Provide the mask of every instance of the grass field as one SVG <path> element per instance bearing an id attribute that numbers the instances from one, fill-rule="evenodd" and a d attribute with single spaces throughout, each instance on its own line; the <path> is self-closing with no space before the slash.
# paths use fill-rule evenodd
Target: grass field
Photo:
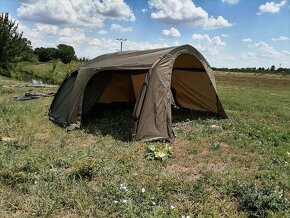
<path id="1" fill-rule="evenodd" d="M 100 117 L 96 116 L 86 122 L 82 130 L 67 132 L 48 120 L 47 114 L 52 98 L 47 98 L 23 102 L 15 101 L 11 98 L 27 91 L 50 92 L 56 89 L 40 89 L 17 88 L 12 85 L 23 84 L 18 81 L 0 77 L 0 217 L 26 217 L 35 216 L 76 217 L 167 217 L 289 217 L 290 177 L 290 76 L 274 75 L 227 73 L 218 72 L 216 76 L 219 94 L 229 118 L 224 120 L 220 120 L 205 114 L 180 111 L 174 113 L 174 128 L 176 137 L 173 143 L 133 143 L 128 141 L 131 112 L 127 109 L 109 110 Z M 164 153 L 166 158 L 160 159 L 153 149 Z"/>
<path id="2" fill-rule="evenodd" d="M 12 77 L 17 79 L 26 81 L 30 81 L 33 79 L 41 80 L 45 83 L 56 84 L 60 84 L 63 80 L 67 74 L 77 67 L 78 65 L 82 64 L 82 62 L 74 61 L 68 64 L 62 64 L 64 63 L 58 61 L 42 62 L 34 62 L 24 61 L 22 62 L 18 62 L 15 67 L 14 70 L 11 75 Z"/>

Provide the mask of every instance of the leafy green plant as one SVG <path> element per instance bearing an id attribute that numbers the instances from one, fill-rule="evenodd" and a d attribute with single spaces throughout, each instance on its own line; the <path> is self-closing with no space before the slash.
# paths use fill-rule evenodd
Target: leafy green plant
<path id="1" fill-rule="evenodd" d="M 66 72 L 69 73 L 75 69 L 81 64 L 82 64 L 82 63 L 75 60 L 72 60 L 71 62 L 66 65 Z"/>
<path id="2" fill-rule="evenodd" d="M 74 165 L 74 170 L 70 173 L 69 178 L 75 180 L 86 180 L 90 181 L 102 167 L 103 165 L 101 161 L 95 159 L 89 158 L 85 158 L 87 159 L 82 159 L 77 161 Z"/>
<path id="3" fill-rule="evenodd" d="M 161 160 L 163 162 L 167 160 L 167 159 L 171 157 L 172 153 L 171 152 L 171 147 L 168 146 L 168 144 L 166 144 L 162 146 L 159 147 L 153 144 L 152 144 L 148 146 L 147 149 L 145 156 L 146 158 L 151 159 Z"/>
<path id="4" fill-rule="evenodd" d="M 271 212 L 286 212 L 289 208 L 289 202 L 285 196 L 282 190 L 280 190 L 272 184 L 268 184 L 260 187 L 253 183 L 248 184 L 246 183 L 236 182 L 232 188 L 231 192 L 233 196 L 237 199 L 240 208 L 248 213 L 252 217 L 265 217 Z"/>
<path id="5" fill-rule="evenodd" d="M 19 70 L 15 69 L 13 71 L 11 70 L 10 74 L 11 78 L 19 80 L 21 80 L 21 72 L 20 74 Z"/>
<path id="6" fill-rule="evenodd" d="M 219 142 L 212 142 L 208 143 L 208 144 L 210 148 L 210 149 L 214 150 L 218 150 L 221 146 L 221 143 Z"/>

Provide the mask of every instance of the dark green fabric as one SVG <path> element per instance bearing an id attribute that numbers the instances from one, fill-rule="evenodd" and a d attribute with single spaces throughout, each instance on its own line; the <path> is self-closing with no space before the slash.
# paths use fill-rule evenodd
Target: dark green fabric
<path id="1" fill-rule="evenodd" d="M 213 87 L 212 92 L 216 93 L 216 88 L 215 79 L 211 68 L 206 60 L 196 49 L 189 45 L 183 45 L 174 47 L 148 50 L 142 51 L 134 51 L 120 52 L 102 55 L 81 66 L 74 72 L 63 82 L 54 99 L 49 112 L 50 119 L 70 129 L 80 128 L 82 116 L 88 113 L 95 104 L 102 94 L 105 87 L 109 85 L 111 72 L 118 73 L 140 70 L 148 71 L 139 97 L 137 98 L 133 114 L 134 126 L 132 133 L 132 139 L 136 141 L 140 140 L 144 141 L 160 139 L 166 139 L 171 140 L 174 136 L 172 128 L 171 105 L 172 98 L 171 89 L 171 78 L 175 59 L 184 54 L 188 54 L 196 60 L 190 63 L 198 63 L 198 69 L 206 72 Z M 226 116 L 221 103 L 217 95 L 215 101 L 218 109 L 209 112 L 216 113 L 222 117 Z M 177 66 L 182 68 L 184 66 Z"/>

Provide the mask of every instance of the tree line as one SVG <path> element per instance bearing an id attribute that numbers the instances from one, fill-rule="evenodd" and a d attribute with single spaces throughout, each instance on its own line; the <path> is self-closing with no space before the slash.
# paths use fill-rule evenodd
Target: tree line
<path id="1" fill-rule="evenodd" d="M 221 68 L 217 68 L 213 67 L 213 70 L 218 71 L 235 72 L 245 72 L 262 73 L 285 73 L 290 74 L 290 68 L 288 68 L 278 67 L 277 69 L 275 65 L 272 65 L 272 66 L 268 68 L 260 67 L 257 68 L 257 67 L 238 68 L 224 68 L 226 67 Z"/>

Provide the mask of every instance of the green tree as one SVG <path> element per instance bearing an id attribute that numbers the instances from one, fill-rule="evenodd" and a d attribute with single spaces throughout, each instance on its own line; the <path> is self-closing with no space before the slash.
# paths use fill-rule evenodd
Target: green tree
<path id="1" fill-rule="evenodd" d="M 31 41 L 30 41 L 25 38 L 23 38 L 23 39 L 27 46 L 26 48 L 21 55 L 21 60 L 24 61 L 29 61 L 34 62 L 32 61 L 37 61 L 37 56 L 34 51 L 31 44 Z"/>
<path id="2" fill-rule="evenodd" d="M 18 27 L 18 23 L 17 25 L 15 21 L 9 19 L 9 17 L 8 13 L 1 13 L 0 16 L 0 74 L 8 76 L 10 75 L 10 71 L 13 63 L 21 59 L 22 52 L 23 53 L 29 46 L 27 45 L 28 41 L 28 40 L 23 38 L 22 35 L 24 33 L 20 33 L 17 31 Z"/>
<path id="3" fill-rule="evenodd" d="M 272 65 L 270 69 L 270 71 L 275 71 L 275 65 Z"/>
<path id="4" fill-rule="evenodd" d="M 53 60 L 58 59 L 58 50 L 55 48 L 47 48 L 39 47 L 41 48 L 37 48 L 35 49 L 35 53 L 38 57 L 38 60 L 41 62 L 45 62 Z"/>
<path id="5" fill-rule="evenodd" d="M 75 52 L 73 47 L 68 45 L 63 44 L 59 44 L 57 47 L 58 51 L 58 56 L 62 62 L 66 64 L 71 62 L 72 60 L 76 60 L 76 57 Z"/>

